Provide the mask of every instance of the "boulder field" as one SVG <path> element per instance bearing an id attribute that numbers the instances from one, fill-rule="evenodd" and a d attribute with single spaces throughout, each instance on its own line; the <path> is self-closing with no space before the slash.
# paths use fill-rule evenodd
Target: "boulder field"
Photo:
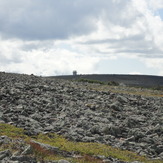
<path id="1" fill-rule="evenodd" d="M 89 89 L 89 83 L 83 83 L 72 81 L 39 77 L 32 75 L 15 74 L 0 72 L 0 121 L 4 123 L 9 123 L 21 128 L 25 129 L 25 133 L 28 135 L 35 135 L 39 133 L 53 132 L 62 135 L 70 140 L 79 142 L 96 142 L 106 144 L 123 149 L 126 149 L 154 159 L 163 159 L 163 97 L 145 96 L 123 93 L 116 93 L 106 90 L 100 91 L 98 90 L 99 84 L 94 84 L 94 89 Z M 127 93 L 127 87 L 125 87 L 126 91 Z"/>

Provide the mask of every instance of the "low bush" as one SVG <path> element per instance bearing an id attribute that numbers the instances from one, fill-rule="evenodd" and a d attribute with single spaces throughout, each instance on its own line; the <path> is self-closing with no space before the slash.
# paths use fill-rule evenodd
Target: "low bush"
<path id="1" fill-rule="evenodd" d="M 115 86 L 119 86 L 119 83 L 114 81 L 110 81 L 109 80 L 108 85 Z"/>
<path id="2" fill-rule="evenodd" d="M 93 80 L 82 78 L 76 81 L 80 82 L 93 83 L 101 84 L 105 84 L 106 83 L 98 80 Z"/>
<path id="3" fill-rule="evenodd" d="M 159 90 L 163 91 L 163 86 L 157 86 L 152 88 L 154 90 Z"/>

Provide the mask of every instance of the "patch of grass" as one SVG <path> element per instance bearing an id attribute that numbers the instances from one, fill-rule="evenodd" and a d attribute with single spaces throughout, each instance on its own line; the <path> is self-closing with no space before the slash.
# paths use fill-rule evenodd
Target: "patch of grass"
<path id="1" fill-rule="evenodd" d="M 46 150 L 38 145 L 31 142 L 29 141 L 31 140 L 35 137 L 36 139 L 36 136 L 34 136 L 30 137 L 24 134 L 24 130 L 20 128 L 18 128 L 12 125 L 3 123 L 0 123 L 0 136 L 6 136 L 12 139 L 10 140 L 12 141 L 7 142 L 4 144 L 0 144 L 0 151 L 3 151 L 9 149 L 12 153 L 21 151 L 22 152 L 21 150 L 23 146 L 26 147 L 24 146 L 30 145 L 32 150 L 32 155 L 40 161 L 47 160 L 58 160 L 63 159 L 65 158 L 57 155 L 56 155 L 50 151 Z"/>
<path id="2" fill-rule="evenodd" d="M 72 142 L 67 140 L 61 136 L 59 136 L 55 134 L 45 134 L 47 135 L 40 134 L 37 139 L 37 141 L 48 144 L 58 147 L 62 150 L 63 150 L 71 152 L 73 151 L 80 154 L 85 156 L 87 155 L 91 156 L 96 155 L 102 155 L 106 157 L 111 157 L 116 158 L 123 161 L 127 161 L 131 162 L 136 160 L 139 161 L 147 163 L 160 163 L 163 161 L 157 160 L 150 160 L 147 158 L 139 155 L 133 152 L 127 151 L 128 150 L 123 150 L 106 145 L 97 143 L 90 143 L 76 142 Z"/>
<path id="3" fill-rule="evenodd" d="M 104 84 L 106 83 L 98 80 L 92 80 L 84 78 L 80 78 L 82 79 L 78 79 L 77 81 L 80 82 L 91 83 L 100 84 Z"/>
<path id="4" fill-rule="evenodd" d="M 148 97 L 163 97 L 163 92 L 160 90 L 155 90 L 151 88 L 152 89 L 146 88 L 142 88 L 128 87 L 126 86 L 124 90 L 124 88 L 120 86 L 106 85 L 99 85 L 98 87 L 94 87 L 94 86 L 90 84 L 91 85 L 87 86 L 87 89 L 89 89 L 97 91 L 103 91 L 108 92 L 106 91 L 120 94 L 125 94 L 138 95 Z"/>
<path id="5" fill-rule="evenodd" d="M 75 142 L 69 141 L 63 137 L 53 133 L 43 134 L 39 134 L 39 135 L 32 138 L 25 135 L 24 134 L 24 130 L 13 126 L 8 124 L 1 124 L 0 122 L 0 136 L 5 135 L 11 138 L 17 139 L 19 138 L 23 139 L 26 144 L 30 144 L 32 148 L 34 157 L 41 161 L 46 160 L 54 160 L 65 159 L 75 163 L 75 162 L 82 163 L 101 163 L 101 160 L 94 157 L 94 156 L 101 155 L 107 157 L 111 157 L 119 159 L 119 160 L 131 162 L 136 160 L 141 162 L 148 163 L 162 163 L 162 160 L 150 160 L 147 158 L 139 155 L 133 152 L 127 151 L 128 150 L 123 150 L 106 145 L 105 144 L 93 143 Z M 75 153 L 81 155 L 81 157 L 77 158 L 65 158 L 41 147 L 37 144 L 29 142 L 33 139 L 41 143 L 44 143 L 53 146 L 57 147 L 61 150 L 70 152 Z M 11 145 L 13 148 L 14 144 L 12 143 L 8 144 L 5 148 L 11 149 Z M 1 146 L 0 144 L 0 148 L 1 150 Z"/>
<path id="6" fill-rule="evenodd" d="M 156 90 L 163 91 L 163 86 L 157 86 L 150 89 Z"/>
<path id="7" fill-rule="evenodd" d="M 22 138 L 26 138 L 29 137 L 24 134 L 24 130 L 20 128 L 18 128 L 12 125 L 3 123 L 0 123 L 0 136 L 6 135 L 7 136 L 11 138 L 19 138 L 17 137 Z"/>
<path id="8" fill-rule="evenodd" d="M 49 151 L 43 148 L 39 145 L 35 143 L 30 141 L 29 144 L 30 144 L 32 149 L 32 153 L 34 154 L 36 158 L 39 158 L 37 159 L 43 161 L 47 156 L 52 155 L 51 151 Z"/>
<path id="9" fill-rule="evenodd" d="M 52 151 L 46 149 L 42 147 L 38 144 L 35 143 L 31 141 L 27 142 L 30 144 L 32 151 L 33 154 L 37 159 L 38 160 L 43 162 L 45 160 L 58 160 L 63 159 L 65 158 L 57 154 Z"/>

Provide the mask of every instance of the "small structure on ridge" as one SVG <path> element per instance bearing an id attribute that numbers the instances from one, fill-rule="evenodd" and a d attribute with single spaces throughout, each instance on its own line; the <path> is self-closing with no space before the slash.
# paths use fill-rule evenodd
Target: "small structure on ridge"
<path id="1" fill-rule="evenodd" d="M 73 72 L 74 77 L 75 76 L 77 75 L 77 71 L 75 69 Z"/>

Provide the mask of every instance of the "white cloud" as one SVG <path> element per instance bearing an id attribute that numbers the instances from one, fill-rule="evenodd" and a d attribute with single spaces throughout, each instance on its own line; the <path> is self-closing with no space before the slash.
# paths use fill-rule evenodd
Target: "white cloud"
<path id="1" fill-rule="evenodd" d="M 140 72 L 134 71 L 136 72 L 131 72 L 128 74 L 133 75 L 142 75 L 142 73 Z"/>
<path id="2" fill-rule="evenodd" d="M 18 0 L 13 1 L 11 0 L 0 0 L 0 70 L 24 73 L 42 75 L 71 74 L 75 68 L 80 73 L 94 73 L 98 72 L 98 64 L 104 60 L 115 60 L 123 56 L 127 58 L 134 58 L 143 62 L 146 66 L 157 70 L 158 74 L 162 74 L 163 65 L 162 61 L 163 55 L 163 20 L 156 14 L 157 10 L 163 7 L 163 0 L 122 0 L 124 1 L 116 0 L 107 1 L 105 0 L 93 0 L 88 2 L 81 0 L 60 1 L 54 0 L 36 0 L 34 1 L 30 0 L 26 1 Z M 140 72 L 136 69 L 134 73 Z"/>
<path id="3" fill-rule="evenodd" d="M 151 9 L 152 8 L 154 10 L 159 10 L 157 9 L 163 8 L 163 1 L 161 0 L 150 0 L 148 3 Z"/>
<path id="4" fill-rule="evenodd" d="M 29 74 L 44 75 L 52 75 L 67 74 L 71 74 L 74 69 L 75 69 L 80 73 L 88 73 L 95 72 L 96 67 L 95 69 L 97 62 L 98 64 L 99 58 L 97 57 L 93 57 L 82 55 L 67 49 L 63 49 L 58 46 L 54 48 L 49 48 L 41 46 L 41 48 L 37 47 L 38 48 L 28 51 L 24 51 L 20 48 L 23 44 L 23 42 L 19 41 L 6 41 L 0 46 L 2 50 L 0 54 L 1 61 L 2 63 L 0 67 L 2 71 L 16 72 Z M 27 42 L 26 42 L 25 44 L 31 44 Z"/>
<path id="5" fill-rule="evenodd" d="M 157 75 L 163 76 L 163 58 L 157 58 L 153 59 L 146 59 L 142 60 L 147 66 L 147 67 L 151 68 L 156 69 L 158 70 L 158 74 Z"/>

